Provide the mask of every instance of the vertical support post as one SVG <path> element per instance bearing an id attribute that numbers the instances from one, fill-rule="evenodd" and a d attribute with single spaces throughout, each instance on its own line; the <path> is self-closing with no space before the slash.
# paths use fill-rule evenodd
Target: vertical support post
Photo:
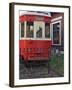
<path id="1" fill-rule="evenodd" d="M 26 37 L 26 21 L 24 22 L 25 26 L 24 28 L 25 32 L 25 39 Z"/>

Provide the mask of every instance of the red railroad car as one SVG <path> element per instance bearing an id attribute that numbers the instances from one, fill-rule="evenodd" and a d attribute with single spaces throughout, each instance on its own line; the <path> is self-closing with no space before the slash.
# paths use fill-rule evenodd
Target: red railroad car
<path id="1" fill-rule="evenodd" d="M 19 44 L 20 54 L 20 58 L 21 58 L 25 61 L 29 61 L 44 60 L 49 60 L 51 55 L 51 47 L 52 43 L 50 33 L 50 29 L 51 17 L 50 13 L 40 12 L 24 11 L 25 12 L 21 12 L 19 18 L 19 25 L 20 35 Z"/>

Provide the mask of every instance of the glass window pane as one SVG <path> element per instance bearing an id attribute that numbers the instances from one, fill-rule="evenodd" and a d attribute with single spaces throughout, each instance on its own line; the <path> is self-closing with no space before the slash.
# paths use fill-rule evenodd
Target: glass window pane
<path id="1" fill-rule="evenodd" d="M 44 23 L 40 21 L 36 21 L 36 37 L 38 38 L 42 38 L 42 34 L 44 25 Z"/>
<path id="2" fill-rule="evenodd" d="M 60 29 L 60 23 L 55 23 L 57 24 L 53 24 L 53 44 L 59 44 L 60 42 L 60 35 L 59 37 Z"/>
<path id="3" fill-rule="evenodd" d="M 36 37 L 41 38 L 42 36 L 42 27 L 39 27 L 36 33 Z"/>
<path id="4" fill-rule="evenodd" d="M 50 38 L 50 24 L 49 23 L 45 23 L 45 38 Z"/>
<path id="5" fill-rule="evenodd" d="M 33 22 L 27 22 L 26 26 L 27 24 L 26 31 L 26 37 L 28 38 L 32 37 L 30 38 L 34 37 L 34 27 Z"/>
<path id="6" fill-rule="evenodd" d="M 24 22 L 21 22 L 21 37 L 24 37 Z"/>

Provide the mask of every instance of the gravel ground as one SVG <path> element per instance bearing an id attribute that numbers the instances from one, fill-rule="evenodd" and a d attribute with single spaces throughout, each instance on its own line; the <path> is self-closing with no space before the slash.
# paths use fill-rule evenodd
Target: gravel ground
<path id="1" fill-rule="evenodd" d="M 59 77 L 63 76 L 58 74 L 58 73 L 51 69 L 49 71 L 48 63 L 46 62 L 33 62 L 35 63 L 31 62 L 33 63 L 28 63 L 28 65 L 24 64 L 26 63 L 21 63 L 20 61 L 19 70 L 19 78 L 21 79 L 25 79 L 38 78 L 42 78 L 55 77 Z"/>

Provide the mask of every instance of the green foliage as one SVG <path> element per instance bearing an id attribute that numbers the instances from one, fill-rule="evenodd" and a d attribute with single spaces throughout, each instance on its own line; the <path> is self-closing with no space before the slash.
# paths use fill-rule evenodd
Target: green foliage
<path id="1" fill-rule="evenodd" d="M 61 56 L 55 55 L 53 56 L 52 57 L 50 62 L 50 66 L 52 69 L 56 69 L 54 70 L 61 74 L 63 75 L 64 73 L 64 55 L 59 55 Z"/>

